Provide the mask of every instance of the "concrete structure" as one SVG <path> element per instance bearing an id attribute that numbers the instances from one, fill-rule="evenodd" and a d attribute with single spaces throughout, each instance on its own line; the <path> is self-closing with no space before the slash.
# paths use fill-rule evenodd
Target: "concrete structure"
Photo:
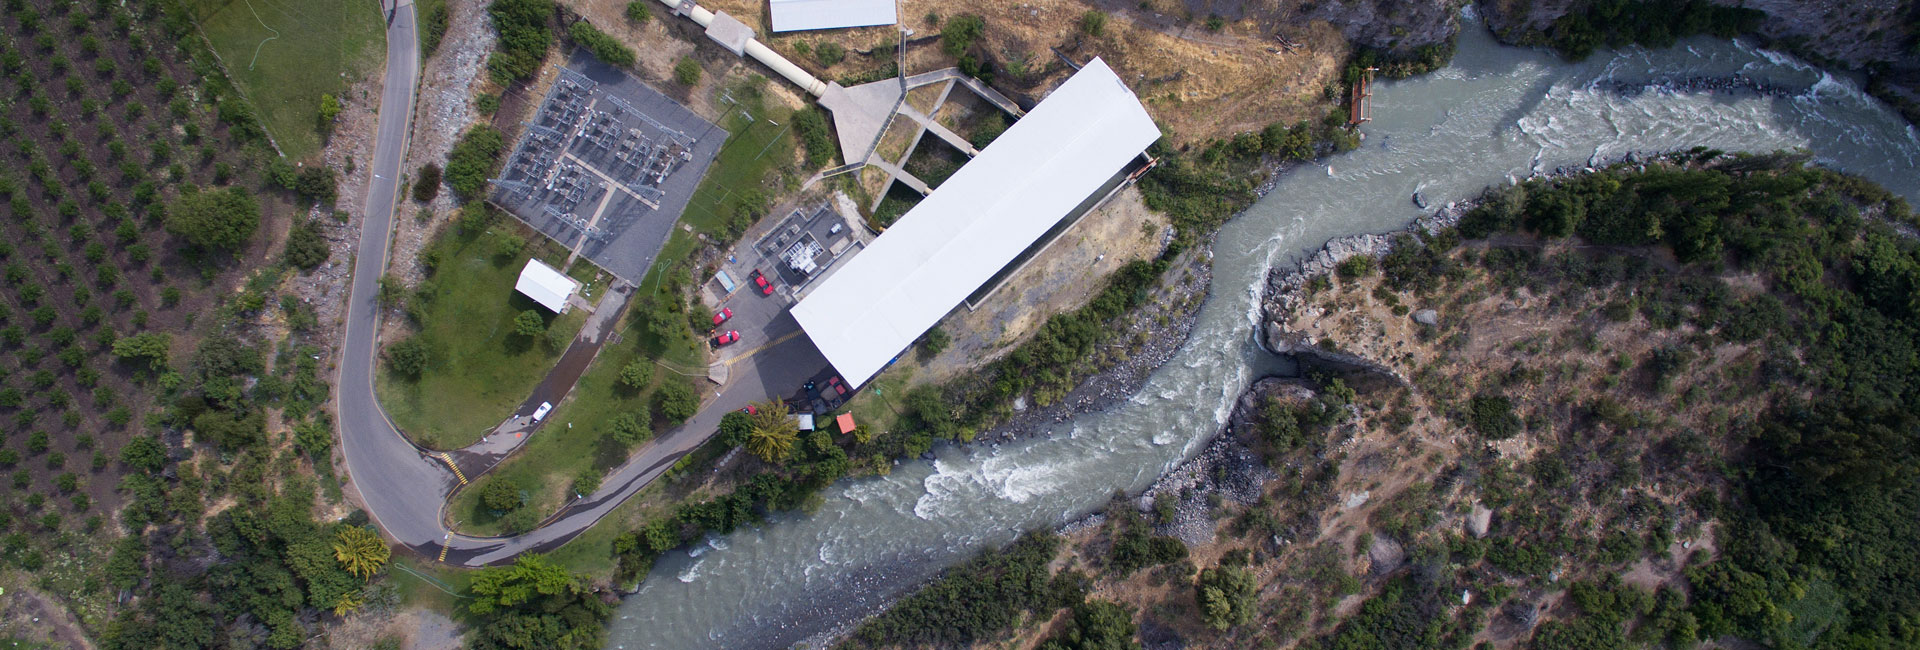
<path id="1" fill-rule="evenodd" d="M 772 29 L 776 32 L 842 28 L 894 24 L 898 22 L 894 0 L 769 0 Z"/>
<path id="2" fill-rule="evenodd" d="M 1138 99 L 1102 60 L 1095 58 L 856 256 L 818 284 L 792 311 L 797 321 L 850 386 L 862 386 L 933 325 L 1076 210 L 1129 166 L 1161 133 Z"/>
<path id="3" fill-rule="evenodd" d="M 716 12 L 713 19 L 706 27 L 706 35 L 710 38 L 738 56 L 744 56 L 746 44 L 755 39 L 754 29 L 723 12 Z"/>
<path id="4" fill-rule="evenodd" d="M 530 259 L 518 278 L 515 289 L 551 311 L 561 313 L 566 310 L 569 297 L 580 288 L 581 283 L 536 259 Z"/>

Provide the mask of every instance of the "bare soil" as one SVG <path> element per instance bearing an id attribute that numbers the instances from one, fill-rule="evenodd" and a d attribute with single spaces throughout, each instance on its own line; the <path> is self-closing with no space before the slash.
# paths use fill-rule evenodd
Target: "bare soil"
<path id="1" fill-rule="evenodd" d="M 963 304 L 940 323 L 953 341 L 949 348 L 926 362 L 912 377 L 912 383 L 940 383 L 989 362 L 1018 347 L 1051 316 L 1080 307 L 1106 286 L 1105 278 L 1115 270 L 1134 260 L 1150 259 L 1159 254 L 1168 222 L 1167 218 L 1146 208 L 1137 189 L 1127 188 L 1106 204 L 1086 215 L 982 302 L 978 309 L 970 310 Z"/>

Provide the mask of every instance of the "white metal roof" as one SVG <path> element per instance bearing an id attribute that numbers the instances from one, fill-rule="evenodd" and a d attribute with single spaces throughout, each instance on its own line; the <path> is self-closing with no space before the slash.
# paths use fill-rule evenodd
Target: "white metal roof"
<path id="1" fill-rule="evenodd" d="M 515 289 L 553 312 L 558 313 L 564 310 L 568 297 L 579 288 L 580 283 L 536 259 L 530 259 L 518 277 Z"/>
<path id="2" fill-rule="evenodd" d="M 772 30 L 778 32 L 854 27 L 893 24 L 898 22 L 894 0 L 769 0 Z"/>
<path id="3" fill-rule="evenodd" d="M 1117 173 L 1161 135 L 1141 103 L 1101 59 L 1092 60 L 857 255 L 848 260 L 792 309 L 793 315 L 835 369 L 854 387 L 865 383 L 910 344 Z"/>

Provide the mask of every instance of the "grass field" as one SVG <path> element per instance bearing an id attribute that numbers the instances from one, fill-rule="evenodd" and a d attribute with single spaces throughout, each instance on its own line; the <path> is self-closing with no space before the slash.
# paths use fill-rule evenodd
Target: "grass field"
<path id="1" fill-rule="evenodd" d="M 634 360 L 666 360 L 670 366 L 688 370 L 698 369 L 703 377 L 688 377 L 704 384 L 704 360 L 691 336 L 669 342 L 651 334 L 643 324 L 630 318 L 622 326 L 619 342 L 605 346 L 565 401 L 557 405 L 549 418 L 550 424 L 533 437 L 520 452 L 491 471 L 484 480 L 509 480 L 528 494 L 528 507 L 544 517 L 573 497 L 569 487 L 580 470 L 591 467 L 603 470 L 622 463 L 630 450 L 608 441 L 609 422 L 620 413 L 631 413 L 644 422 L 649 419 L 650 391 L 668 378 L 676 376 L 668 367 L 655 363 L 652 382 L 644 389 L 632 389 L 619 383 L 619 371 Z M 504 533 L 503 523 L 479 505 L 479 489 L 467 489 L 455 496 L 449 510 L 461 523 L 460 532 L 478 535 L 494 535 Z"/>
<path id="2" fill-rule="evenodd" d="M 417 381 L 399 377 L 384 365 L 376 380 L 379 396 L 394 424 L 420 444 L 438 448 L 456 448 L 470 444 L 504 420 L 546 374 L 585 321 L 581 309 L 555 316 L 512 288 L 531 253 L 554 265 L 564 259 L 562 250 L 542 237 L 527 245 L 515 222 L 502 222 L 483 232 L 464 236 L 451 229 L 432 245 L 441 260 L 431 281 L 423 284 L 420 335 L 430 351 L 428 368 Z M 513 319 L 524 310 L 534 310 L 546 317 L 552 341 L 513 335 Z"/>
<path id="3" fill-rule="evenodd" d="M 377 98 L 343 97 L 348 81 L 382 62 L 385 49 L 385 21 L 378 0 L 333 0 L 315 3 L 298 0 L 185 0 L 196 21 L 236 83 L 255 106 L 262 122 L 288 159 L 302 160 L 318 152 L 323 140 L 317 116 L 322 94 L 332 94 L 345 103 L 377 100 Z"/>
<path id="4" fill-rule="evenodd" d="M 735 84 L 728 94 L 740 100 L 730 106 L 721 124 L 730 134 L 690 201 L 680 221 L 710 236 L 724 236 L 728 218 L 734 213 L 732 205 L 739 197 L 757 192 L 766 197 L 779 196 L 784 188 L 768 186 L 780 184 L 783 169 L 794 164 L 798 144 L 789 125 L 792 111 L 780 106 L 768 106 L 750 83 Z M 663 253 L 659 259 L 678 261 L 692 250 L 690 240 L 681 244 L 686 247 L 676 256 Z M 654 271 L 667 265 L 657 263 Z M 675 248 L 670 240 L 668 250 Z"/>

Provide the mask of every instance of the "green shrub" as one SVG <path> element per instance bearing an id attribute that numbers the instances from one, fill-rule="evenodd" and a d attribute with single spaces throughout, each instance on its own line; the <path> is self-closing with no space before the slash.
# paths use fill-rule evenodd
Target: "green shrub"
<path id="1" fill-rule="evenodd" d="M 1104 30 L 1109 18 L 1106 12 L 1095 9 L 1089 10 L 1082 14 L 1079 24 L 1080 31 L 1090 37 L 1098 38 L 1104 35 Z"/>
<path id="2" fill-rule="evenodd" d="M 489 124 L 478 124 L 468 129 L 452 149 L 444 173 L 447 184 L 463 203 L 479 199 L 498 162 L 504 143 L 502 134 Z"/>
<path id="3" fill-rule="evenodd" d="M 625 15 L 627 19 L 638 24 L 645 24 L 652 19 L 652 14 L 648 7 L 649 2 L 645 0 L 636 0 L 627 4 L 625 8 Z"/>
<path id="4" fill-rule="evenodd" d="M 830 163 L 837 154 L 837 145 L 831 135 L 828 123 L 823 112 L 818 107 L 810 106 L 794 113 L 791 119 L 792 126 L 805 148 L 807 166 L 819 167 Z"/>
<path id="5" fill-rule="evenodd" d="M 437 163 L 429 162 L 420 167 L 412 187 L 412 196 L 416 201 L 429 202 L 437 197 L 442 181 L 442 168 Z"/>
<path id="6" fill-rule="evenodd" d="M 1522 425 L 1520 418 L 1513 412 L 1511 399 L 1502 395 L 1481 394 L 1470 399 L 1468 417 L 1471 427 L 1483 437 L 1493 440 L 1501 440 L 1509 438 L 1519 433 Z"/>
<path id="7" fill-rule="evenodd" d="M 845 58 L 846 50 L 844 46 L 835 41 L 825 41 L 812 48 L 814 57 L 822 66 L 830 67 L 839 63 Z"/>
<path id="8" fill-rule="evenodd" d="M 551 46 L 553 37 L 549 24 L 555 12 L 553 0 L 496 0 L 487 8 L 499 36 L 497 49 L 488 57 L 488 69 L 496 83 L 506 87 L 533 77 Z"/>
<path id="9" fill-rule="evenodd" d="M 702 69 L 698 62 L 691 57 L 682 57 L 674 66 L 674 79 L 683 86 L 692 87 L 700 81 Z"/>
<path id="10" fill-rule="evenodd" d="M 568 31 L 570 38 L 589 51 L 597 58 L 610 65 L 624 68 L 633 66 L 637 58 L 636 53 L 617 39 L 599 30 L 583 19 L 572 24 Z"/>
<path id="11" fill-rule="evenodd" d="M 291 229 L 285 248 L 284 255 L 288 263 L 299 268 L 310 270 L 325 262 L 330 255 L 330 248 L 311 219 L 302 222 Z"/>

